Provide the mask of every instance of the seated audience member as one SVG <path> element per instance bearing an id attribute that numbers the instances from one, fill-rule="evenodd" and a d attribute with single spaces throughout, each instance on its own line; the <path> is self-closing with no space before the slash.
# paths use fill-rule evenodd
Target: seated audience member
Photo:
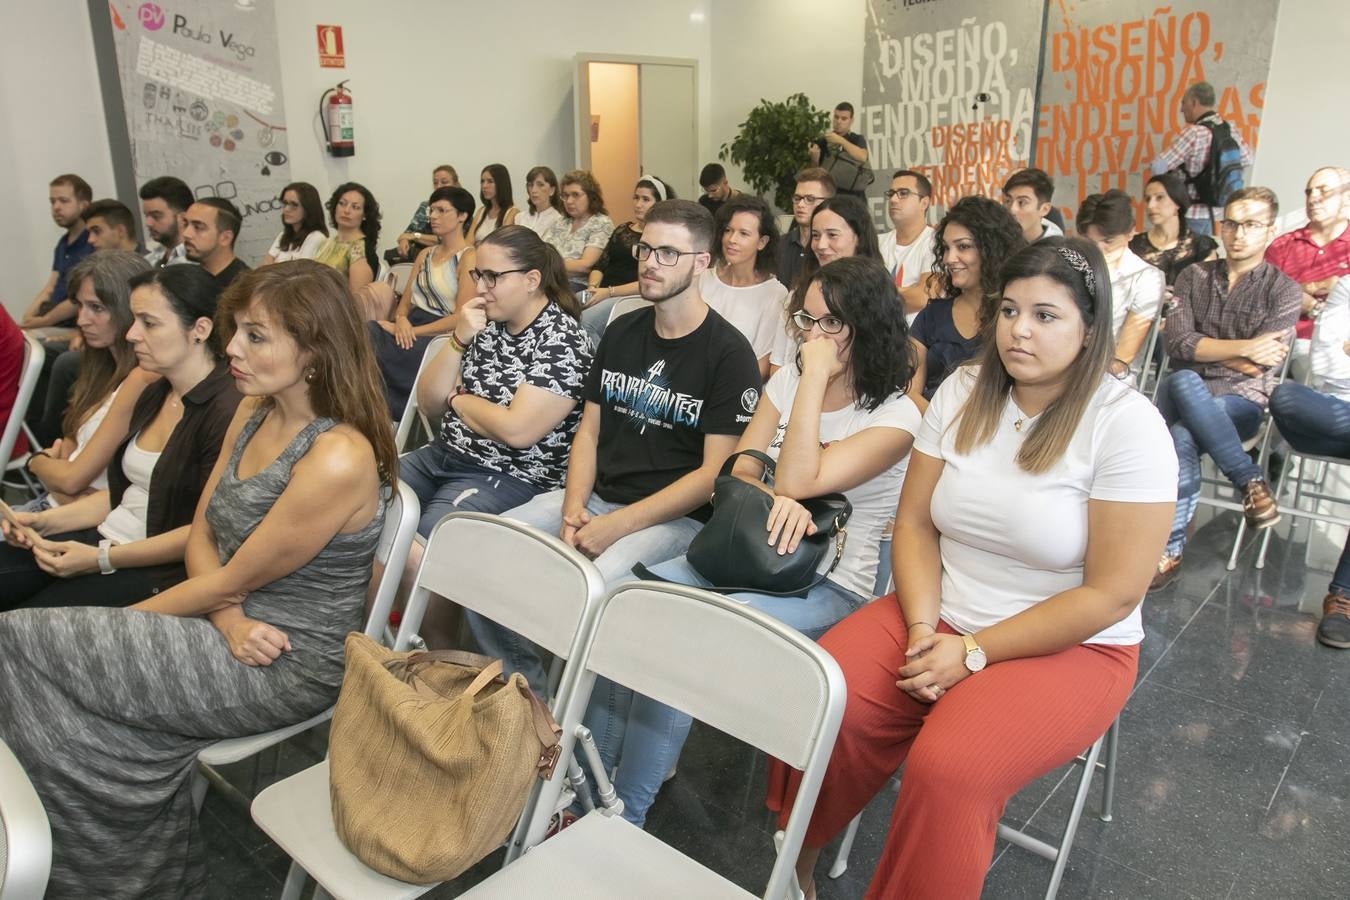
<path id="1" fill-rule="evenodd" d="M 474 248 L 468 243 L 469 223 L 476 207 L 472 195 L 462 187 L 446 187 L 434 191 L 429 202 L 430 228 L 440 241 L 436 246 L 422 249 L 413 266 L 413 272 L 389 320 L 369 321 L 367 326 L 378 367 L 383 377 L 391 418 L 401 419 L 427 347 L 434 336 L 446 333 L 455 327 L 457 304 L 475 295 L 475 286 L 469 273 L 474 263 Z M 380 295 L 379 303 L 384 309 L 391 305 L 392 289 L 385 283 L 369 285 L 368 292 Z"/>
<path id="2" fill-rule="evenodd" d="M 412 262 L 421 249 L 438 243 L 434 235 L 430 233 L 430 228 L 428 211 L 429 205 L 427 201 L 422 201 L 418 206 L 404 231 L 399 234 L 396 248 L 386 251 L 385 258 L 391 265 L 400 262 Z M 432 171 L 432 191 L 445 187 L 459 187 L 460 183 L 456 170 L 447 164 L 438 166 Z"/>
<path id="3" fill-rule="evenodd" d="M 47 279 L 25 312 L 19 323 L 23 329 L 62 328 L 70 325 L 77 311 L 74 302 L 69 299 L 66 276 L 77 263 L 94 251 L 81 215 L 92 200 L 92 189 L 79 175 L 65 174 L 54 178 L 49 186 L 50 214 L 56 225 L 64 230 L 54 249 L 52 267 Z M 69 332 L 53 333 L 42 335 L 44 342 L 51 340 L 54 346 L 63 349 L 70 336 Z"/>
<path id="4" fill-rule="evenodd" d="M 90 204 L 81 215 L 88 233 L 88 241 L 94 252 L 101 250 L 120 250 L 137 253 L 144 253 L 136 239 L 136 229 L 132 211 L 119 201 L 112 199 L 103 199 Z M 72 296 L 74 292 L 68 289 L 68 294 Z"/>
<path id="5" fill-rule="evenodd" d="M 1026 243 L 1032 243 L 1046 237 L 1063 235 L 1063 230 L 1047 218 L 1051 209 L 1054 187 L 1053 182 L 1043 170 L 1036 168 L 1027 168 L 1014 173 L 1005 183 L 1002 190 L 1002 202 L 1016 220 L 1023 233 Z"/>
<path id="6" fill-rule="evenodd" d="M 614 229 L 614 224 L 607 214 L 600 185 L 589 171 L 574 170 L 565 174 L 561 183 L 561 196 L 565 215 L 550 226 L 541 236 L 559 252 L 574 290 L 578 291 L 585 288 L 589 274 L 598 262 Z"/>
<path id="7" fill-rule="evenodd" d="M 834 108 L 831 118 L 831 128 L 821 137 L 809 143 L 808 148 L 809 159 L 812 166 L 821 166 L 826 164 L 832 154 L 844 155 L 856 163 L 865 164 L 869 155 L 866 141 L 863 135 L 850 131 L 854 117 L 854 107 L 850 102 L 842 101 Z M 846 193 L 861 197 L 864 196 L 862 191 L 840 189 L 840 193 Z"/>
<path id="8" fill-rule="evenodd" d="M 296 182 L 286 186 L 281 194 L 283 228 L 260 265 L 266 265 L 298 259 L 313 259 L 329 233 L 324 220 L 324 209 L 318 192 L 310 183 Z"/>
<path id="9" fill-rule="evenodd" d="M 1312 335 L 1314 317 L 1319 314 L 1332 286 L 1339 277 L 1350 274 L 1350 195 L 1350 171 L 1336 167 L 1325 167 L 1314 172 L 1305 189 L 1305 207 L 1309 224 L 1275 238 L 1266 252 L 1266 261 L 1302 285 L 1302 304 L 1296 336 L 1307 340 Z"/>
<path id="10" fill-rule="evenodd" d="M 777 277 L 784 286 L 790 289 L 797 285 L 797 277 L 811 250 L 811 220 L 817 206 L 824 200 L 835 197 L 836 187 L 833 177 L 822 168 L 813 167 L 798 171 L 792 201 L 792 212 L 795 227 L 789 230 L 780 243 L 777 270 Z"/>
<path id="11" fill-rule="evenodd" d="M 474 243 L 485 238 L 497 228 L 514 223 L 519 211 L 514 205 L 512 187 L 509 172 L 505 166 L 500 164 L 492 164 L 484 168 L 480 176 L 480 198 L 482 205 L 474 215 L 470 231 Z"/>
<path id="12" fill-rule="evenodd" d="M 669 200 L 656 204 L 648 213 L 642 241 L 636 246 L 642 296 L 655 305 L 618 319 L 603 337 L 585 384 L 583 414 L 570 449 L 565 489 L 546 492 L 508 513 L 508 517 L 555 534 L 593 560 L 610 584 L 629 579 L 635 563 L 655 564 L 682 554 L 704 518 L 716 475 L 751 417 L 761 388 L 754 356 L 744 337 L 701 300 L 697 281 L 709 264 L 714 234 L 712 217 L 693 201 Z M 481 617 L 466 613 L 471 630 L 484 652 L 503 658 L 509 670 L 523 673 L 537 692 L 545 687 L 544 669 L 535 646 Z"/>
<path id="13" fill-rule="evenodd" d="M 43 420 L 54 419 L 53 432 L 60 435 L 48 449 L 38 451 L 28 462 L 28 470 L 49 490 L 49 495 L 35 510 L 67 502 L 91 490 L 107 490 L 106 470 L 118 446 L 125 440 L 133 409 L 145 388 L 161 376 L 137 366 L 136 348 L 125 337 L 135 322 L 130 304 L 131 280 L 152 268 L 141 256 L 124 250 L 100 251 L 71 269 L 72 294 L 80 307 L 76 322 L 84 339 L 82 350 L 71 352 L 74 361 L 72 386 L 59 403 L 51 404 Z M 48 400 L 54 400 L 56 376 Z"/>
<path id="14" fill-rule="evenodd" d="M 1270 397 L 1270 410 L 1279 432 L 1297 452 L 1350 460 L 1350 298 L 1350 275 L 1336 280 L 1316 325 L 1312 341 L 1312 372 L 1317 388 L 1288 380 L 1276 387 Z M 1346 541 L 1323 603 L 1322 617 L 1316 633 L 1319 643 L 1340 649 L 1350 648 L 1350 540 Z"/>
<path id="15" fill-rule="evenodd" d="M 194 897 L 206 894 L 207 869 L 190 786 L 198 752 L 223 738 L 257 734 L 299 723 L 335 703 L 343 673 L 343 640 L 360 626 L 388 490 L 396 477 L 397 459 L 364 329 L 340 276 L 310 260 L 250 271 L 228 294 L 220 312 L 229 340 L 230 367 L 249 401 L 240 404 L 192 524 L 187 551 L 188 580 L 126 609 L 32 609 L 0 615 L 0 734 L 34 782 L 52 825 L 51 897 Z M 90 672 L 98 672 L 97 689 L 90 689 Z"/>
<path id="16" fill-rule="evenodd" d="M 1155 588 L 1169 583 L 1177 574 L 1201 487 L 1200 455 L 1207 453 L 1242 496 L 1248 527 L 1262 530 L 1279 522 L 1280 514 L 1262 472 L 1241 445 L 1257 431 L 1279 371 L 1290 348 L 1302 294 L 1299 284 L 1263 259 L 1278 210 L 1276 195 L 1265 187 L 1248 187 L 1235 192 L 1227 203 L 1220 231 L 1227 258 L 1193 265 L 1182 273 L 1175 286 L 1175 303 L 1166 320 L 1166 346 L 1172 369 L 1159 396 L 1159 406 L 1170 428 L 1180 468 L 1176 513 L 1168 543 L 1152 583 Z"/>
<path id="17" fill-rule="evenodd" d="M 720 163 L 708 163 L 702 168 L 699 178 L 699 183 L 704 192 L 697 201 L 715 217 L 717 212 L 721 205 L 734 196 L 739 196 L 742 192 L 734 190 L 730 187 L 725 169 Z"/>
<path id="18" fill-rule="evenodd" d="M 1217 258 L 1217 244 L 1212 237 L 1190 231 L 1184 213 L 1189 201 L 1184 181 L 1175 173 L 1152 176 L 1145 185 L 1145 215 L 1149 225 L 1148 229 L 1135 234 L 1129 244 L 1130 250 L 1145 262 L 1159 269 L 1164 273 L 1166 284 L 1170 289 L 1183 269 L 1195 263 Z"/>
<path id="19" fill-rule="evenodd" d="M 1128 242 L 1133 230 L 1134 214 L 1130 199 L 1124 192 L 1113 189 L 1101 194 L 1089 195 L 1079 207 L 1076 223 L 1081 235 L 1094 242 L 1103 253 L 1111 279 L 1112 305 L 1112 331 L 1116 341 L 1112 372 L 1120 376 L 1127 373 L 1141 351 L 1164 298 L 1165 278 L 1160 270 L 1146 263 L 1128 249 Z"/>
<path id="20" fill-rule="evenodd" d="M 1006 209 L 988 198 L 970 196 L 957 201 L 936 228 L 934 244 L 937 299 L 930 301 L 914 320 L 910 333 L 917 355 L 916 369 L 922 384 L 922 398 L 932 400 L 938 388 L 956 368 L 977 355 L 986 329 L 991 328 L 997 313 L 1000 272 L 1006 260 L 1027 245 L 1015 220 Z"/>
<path id="21" fill-rule="evenodd" d="M 876 260 L 840 259 L 819 269 L 808 287 L 805 304 L 793 320 L 803 335 L 800 357 L 770 378 L 757 409 L 736 450 L 762 450 L 778 463 L 771 490 L 775 501 L 764 531 L 780 553 L 791 553 L 815 527 L 801 501 L 832 492 L 843 492 L 853 507 L 841 560 L 824 581 L 799 598 L 742 592 L 729 595 L 815 638 L 871 600 L 878 567 L 878 545 L 894 514 L 914 436 L 919 432 L 921 413 L 906 392 L 913 361 L 901 310 L 895 302 L 892 279 Z M 692 720 L 682 712 L 603 680 L 592 697 L 587 724 L 600 740 L 601 755 L 624 802 L 623 817 L 641 827 L 666 773 L 674 769 Z M 711 586 L 683 556 L 654 567 L 653 573 L 667 580 L 699 587 Z M 760 487 L 761 463 L 741 457 L 733 474 Z M 834 561 L 829 553 L 821 571 Z"/>
<path id="22" fill-rule="evenodd" d="M 821 850 L 905 765 L 899 795 L 868 897 L 977 898 L 993 855 L 998 821 L 1007 801 L 1026 784 L 1062 765 L 1102 735 L 1121 711 L 1135 682 L 1142 628 L 1140 604 L 1173 510 L 1176 466 L 1162 421 L 1147 399 L 1107 374 L 1112 351 L 1109 275 L 1096 247 L 1080 239 L 1052 238 L 1020 250 L 1003 268 L 998 314 L 977 366 L 966 367 L 939 388 L 915 438 L 897 514 L 892 551 L 897 593 L 863 606 L 819 640 L 842 667 L 849 699 L 796 871 L 808 898 L 814 896 L 813 871 Z M 769 805 L 785 819 L 800 776 L 775 763 L 769 775 Z"/>
<path id="23" fill-rule="evenodd" d="M 361 291 L 373 282 L 380 267 L 376 251 L 381 224 L 381 215 L 378 203 L 368 189 L 354 181 L 339 185 L 326 204 L 334 231 L 321 245 L 314 258 L 318 262 L 332 267 L 345 276 L 353 296 L 363 300 Z M 366 307 L 366 318 L 383 318 L 387 311 Z"/>
<path id="24" fill-rule="evenodd" d="M 551 168 L 544 166 L 536 166 L 527 173 L 526 186 L 528 200 L 527 209 L 517 215 L 515 223 L 529 228 L 542 236 L 552 225 L 563 217 L 563 209 L 557 177 Z"/>
<path id="25" fill-rule="evenodd" d="M 139 190 L 142 213 L 149 239 L 158 243 L 159 247 L 148 250 L 144 258 L 154 267 L 188 262 L 182 237 L 182 217 L 194 200 L 191 190 L 182 180 L 171 176 L 161 176 L 146 182 Z"/>
<path id="26" fill-rule="evenodd" d="M 890 271 L 904 308 L 907 323 L 912 323 L 914 318 L 929 301 L 934 279 L 933 270 L 934 256 L 933 245 L 934 229 L 927 222 L 927 214 L 931 201 L 932 186 L 928 178 L 920 173 L 902 169 L 894 174 L 890 188 L 885 191 L 888 215 L 894 230 L 879 236 L 878 241 L 883 260 Z"/>
<path id="27" fill-rule="evenodd" d="M 712 266 L 701 275 L 699 289 L 704 301 L 746 337 L 757 359 L 761 377 L 767 379 L 773 350 L 787 332 L 786 309 L 788 292 L 773 274 L 778 251 L 778 234 L 772 210 L 761 198 L 742 195 L 734 198 L 721 206 L 716 217 Z"/>
<path id="28" fill-rule="evenodd" d="M 23 373 L 26 342 L 23 332 L 4 307 L 0 304 L 0 422 L 7 422 L 13 413 Z M 25 434 L 19 430 L 10 458 L 22 456 L 29 448 Z M 10 460 L 0 460 L 0 466 L 6 465 Z"/>
<path id="29" fill-rule="evenodd" d="M 199 264 L 216 282 L 221 292 L 240 275 L 249 270 L 248 266 L 234 255 L 234 247 L 243 219 L 236 206 L 228 200 L 211 197 L 195 201 L 183 215 L 183 227 L 185 251 L 188 261 Z"/>
<path id="30" fill-rule="evenodd" d="M 221 355 L 213 324 L 219 288 L 202 267 L 174 266 L 142 273 L 133 278 L 130 304 L 136 319 L 127 334 L 143 369 L 163 377 L 142 392 L 134 407 L 126 433 L 107 467 L 108 488 L 41 512 L 16 514 L 40 536 L 35 543 L 5 523 L 6 546 L 0 546 L 0 582 L 7 586 L 1 608 L 82 605 L 123 606 L 145 598 L 183 580 L 189 525 L 240 398 Z"/>
<path id="31" fill-rule="evenodd" d="M 582 315 L 582 324 L 590 336 L 593 347 L 598 345 L 617 298 L 638 295 L 637 261 L 633 255 L 633 248 L 640 240 L 646 214 L 655 203 L 674 198 L 674 192 L 660 179 L 654 176 L 643 176 L 636 184 L 633 195 L 634 220 L 615 227 L 599 260 L 588 276 L 590 290 Z"/>
<path id="32" fill-rule="evenodd" d="M 1197 189 L 1192 180 L 1201 175 L 1209 159 L 1214 127 L 1224 126 L 1229 129 L 1239 148 L 1241 165 L 1246 168 L 1252 164 L 1252 157 L 1239 131 L 1220 117 L 1216 110 L 1216 91 L 1210 83 L 1201 81 L 1190 85 L 1183 94 L 1180 107 L 1187 125 L 1150 165 L 1151 172 L 1156 175 L 1174 171 L 1186 180 L 1190 202 L 1185 213 L 1189 230 L 1200 235 L 1213 235 L 1215 224 L 1224 217 L 1224 209 L 1199 202 Z"/>

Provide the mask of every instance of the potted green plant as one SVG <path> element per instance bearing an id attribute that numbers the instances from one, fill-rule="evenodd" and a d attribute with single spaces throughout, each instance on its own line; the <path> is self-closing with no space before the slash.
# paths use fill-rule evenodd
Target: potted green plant
<path id="1" fill-rule="evenodd" d="M 794 173 L 808 163 L 808 144 L 822 135 L 827 130 L 829 119 L 828 111 L 815 108 L 804 93 L 795 93 L 782 102 L 761 101 L 749 114 L 733 140 L 721 146 L 719 159 L 732 161 L 741 168 L 746 183 L 761 196 L 770 197 L 780 209 L 790 211 Z"/>

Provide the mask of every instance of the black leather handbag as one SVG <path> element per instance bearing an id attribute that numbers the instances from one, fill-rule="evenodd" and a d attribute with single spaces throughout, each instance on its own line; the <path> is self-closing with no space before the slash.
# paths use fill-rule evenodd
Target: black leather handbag
<path id="1" fill-rule="evenodd" d="M 794 552 L 782 555 L 767 540 L 766 526 L 775 496 L 731 474 L 737 456 L 749 456 L 764 464 L 763 482 L 771 487 L 775 464 L 769 456 L 754 449 L 731 454 L 716 479 L 712 500 L 713 514 L 691 542 L 685 557 L 696 572 L 714 586 L 706 589 L 721 593 L 751 592 L 777 596 L 803 596 L 833 572 L 841 559 L 847 535 L 847 524 L 852 512 L 851 504 L 842 493 L 832 493 L 800 502 L 811 514 L 817 533 L 804 536 Z M 639 562 L 632 571 L 644 580 L 664 581 Z M 833 559 L 824 573 L 816 570 L 833 548 Z"/>

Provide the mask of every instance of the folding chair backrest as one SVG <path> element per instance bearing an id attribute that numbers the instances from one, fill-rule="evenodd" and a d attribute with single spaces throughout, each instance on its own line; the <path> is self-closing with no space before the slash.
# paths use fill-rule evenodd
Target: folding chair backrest
<path id="1" fill-rule="evenodd" d="M 381 640 L 403 573 L 411 545 L 415 536 L 420 514 L 420 504 L 414 491 L 399 479 L 388 502 L 383 527 L 375 554 L 376 560 L 383 565 L 364 632 L 374 640 Z"/>
<path id="2" fill-rule="evenodd" d="M 9 463 L 45 360 L 45 350 L 38 340 L 25 332 L 24 337 L 25 343 L 22 369 L 12 410 L 0 436 L 0 470 Z"/>
<path id="3" fill-rule="evenodd" d="M 652 301 L 647 300 L 639 296 L 630 296 L 619 299 L 611 309 L 610 315 L 607 321 L 607 325 L 613 322 L 622 316 L 635 311 L 652 305 Z"/>
<path id="4" fill-rule="evenodd" d="M 45 892 L 50 870 L 52 848 L 49 822 L 42 804 L 21 764 L 6 745 L 0 740 L 0 899 L 5 900 L 40 900 Z"/>
<path id="5" fill-rule="evenodd" d="M 388 269 L 385 279 L 394 292 L 396 297 L 400 297 L 405 289 L 413 268 L 413 264 L 409 262 L 395 264 Z"/>
<path id="6" fill-rule="evenodd" d="M 440 521 L 430 534 L 399 637 L 400 643 L 409 624 L 420 621 L 430 592 L 481 615 L 564 658 L 572 658 L 604 591 L 604 580 L 592 562 L 559 539 L 534 528 L 499 516 L 468 512 L 455 512 Z"/>
<path id="7" fill-rule="evenodd" d="M 419 420 L 428 436 L 433 436 L 432 425 L 421 412 L 417 404 L 417 385 L 429 363 L 449 340 L 449 335 L 438 335 L 429 342 L 420 361 L 416 376 L 401 418 L 398 423 L 395 439 L 398 452 L 403 452 L 414 423 Z"/>

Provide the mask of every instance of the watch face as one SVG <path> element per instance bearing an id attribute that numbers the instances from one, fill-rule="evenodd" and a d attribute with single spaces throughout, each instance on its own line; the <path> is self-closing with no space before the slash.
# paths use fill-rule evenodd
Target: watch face
<path id="1" fill-rule="evenodd" d="M 987 658 L 985 653 L 980 647 L 967 652 L 965 659 L 965 666 L 972 673 L 981 671 L 987 665 Z"/>

